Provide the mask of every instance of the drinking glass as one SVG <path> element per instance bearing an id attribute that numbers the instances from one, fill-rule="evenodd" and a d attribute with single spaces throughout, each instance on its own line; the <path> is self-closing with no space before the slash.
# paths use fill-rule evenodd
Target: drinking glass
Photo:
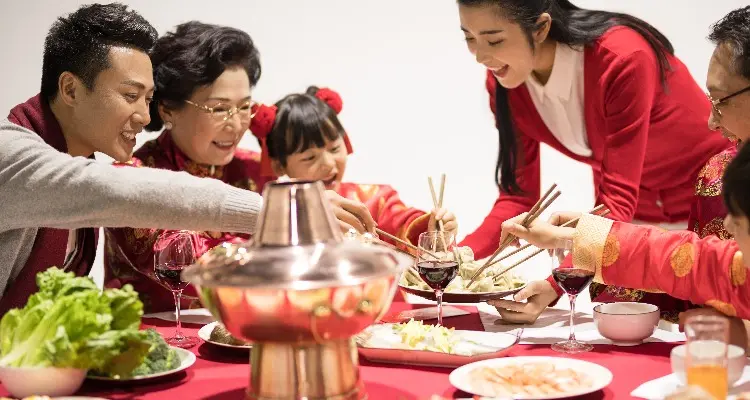
<path id="1" fill-rule="evenodd" d="M 570 302 L 570 332 L 568 340 L 556 343 L 552 345 L 552 349 L 561 353 L 572 354 L 591 351 L 594 346 L 576 340 L 574 319 L 575 313 L 575 302 L 577 295 L 587 288 L 594 276 L 594 272 L 582 269 L 576 268 L 572 264 L 572 241 L 565 241 L 561 247 L 552 250 L 552 274 L 554 279 L 567 295 Z"/>
<path id="2" fill-rule="evenodd" d="M 695 385 L 700 387 L 717 399 L 726 399 L 728 392 L 728 384 L 727 357 L 729 333 L 729 323 L 726 318 L 717 316 L 699 316 L 690 317 L 685 323 L 686 345 L 686 372 L 688 385 Z"/>
<path id="3" fill-rule="evenodd" d="M 176 329 L 173 337 L 166 339 L 167 344 L 182 348 L 190 348 L 199 343 L 198 337 L 192 336 L 184 336 L 181 331 L 180 310 L 180 303 L 182 292 L 189 283 L 181 278 L 181 270 L 197 262 L 191 234 L 186 231 L 169 231 L 159 236 L 154 246 L 154 271 L 156 276 L 161 283 L 172 291 L 174 297 L 175 307 Z"/>
<path id="4" fill-rule="evenodd" d="M 418 241 L 418 247 L 416 263 L 416 267 L 417 271 L 424 282 L 434 290 L 437 303 L 438 325 L 442 325 L 442 301 L 443 291 L 456 276 L 458 271 L 458 262 L 454 254 L 455 246 L 455 238 L 453 234 L 445 231 L 432 231 L 420 234 Z"/>

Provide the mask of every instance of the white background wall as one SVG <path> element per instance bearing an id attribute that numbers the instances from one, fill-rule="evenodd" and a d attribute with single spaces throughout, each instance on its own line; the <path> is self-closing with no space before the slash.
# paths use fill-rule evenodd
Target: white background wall
<path id="1" fill-rule="evenodd" d="M 162 34 L 179 23 L 194 19 L 236 27 L 248 31 L 261 51 L 263 74 L 254 95 L 259 101 L 273 102 L 289 92 L 303 91 L 310 83 L 339 90 L 345 102 L 341 120 L 350 133 L 355 149 L 347 170 L 347 180 L 366 183 L 390 183 L 399 190 L 405 203 L 426 209 L 432 205 L 425 177 L 447 173 L 445 205 L 458 212 L 462 236 L 477 227 L 491 207 L 497 193 L 493 180 L 497 141 L 484 87 L 484 71 L 466 50 L 458 19 L 457 7 L 453 0 L 241 0 L 135 0 L 126 2 L 145 16 Z M 1 1 L 0 6 L 0 115 L 5 116 L 8 109 L 38 92 L 44 36 L 55 18 L 91 1 L 63 0 Z M 629 12 L 651 23 L 667 35 L 702 87 L 712 47 L 705 39 L 709 25 L 729 11 L 747 4 L 742 0 L 574 0 L 579 6 Z M 542 148 L 542 187 L 558 182 L 564 193 L 551 209 L 589 209 L 594 201 L 590 169 L 567 159 L 549 148 Z M 253 136 L 248 135 L 243 144 L 257 149 Z M 144 133 L 139 138 L 139 144 L 154 136 Z"/>

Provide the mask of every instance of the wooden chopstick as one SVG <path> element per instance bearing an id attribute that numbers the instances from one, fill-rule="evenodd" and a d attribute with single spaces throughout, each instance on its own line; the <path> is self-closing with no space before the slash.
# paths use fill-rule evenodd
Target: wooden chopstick
<path id="1" fill-rule="evenodd" d="M 409 248 L 415 251 L 422 251 L 438 260 L 439 257 L 433 253 L 423 248 L 420 248 L 408 242 L 403 240 L 380 229 L 376 227 L 376 234 L 384 236 Z M 395 248 L 404 252 L 404 251 L 395 246 L 392 246 Z M 408 254 L 412 255 L 411 253 L 407 253 Z M 386 243 L 388 242 L 383 242 Z"/>
<path id="2" fill-rule="evenodd" d="M 515 250 L 507 254 L 506 254 L 490 263 L 487 267 L 490 267 L 506 259 L 511 257 L 516 254 L 532 246 L 532 244 L 528 243 Z M 589 211 L 589 214 L 593 214 L 595 215 L 605 207 L 604 205 L 600 205 Z M 567 227 L 574 224 L 578 222 L 578 218 L 567 222 L 560 227 Z M 599 216 L 603 216 L 609 213 L 609 210 L 605 210 L 606 213 L 599 214 Z"/>
<path id="3" fill-rule="evenodd" d="M 440 197 L 439 201 L 434 188 L 433 182 L 431 177 L 428 177 L 428 183 L 430 188 L 431 194 L 433 201 L 433 205 L 435 209 L 442 207 L 442 200 L 444 192 L 445 174 L 443 174 L 442 177 L 440 192 Z M 444 235 L 439 235 L 445 252 L 448 248 Z M 439 231 L 444 233 L 444 225 L 442 220 L 439 220 L 438 223 Z"/>
<path id="4" fill-rule="evenodd" d="M 525 262 L 539 254 L 545 251 L 545 249 L 539 249 L 523 259 L 513 264 L 494 276 L 493 279 L 494 280 L 513 269 L 519 265 Z M 579 220 L 579 218 L 575 218 L 560 226 L 565 227 L 570 226 L 576 224 Z M 608 215 L 610 213 L 610 209 L 605 209 L 602 213 L 597 215 L 601 217 Z"/>
<path id="5" fill-rule="evenodd" d="M 537 202 L 536 202 L 522 222 L 522 226 L 527 226 L 532 222 L 560 195 L 559 191 L 555 193 L 549 201 L 546 200 L 557 186 L 556 184 L 553 184 Z M 489 265 L 514 239 L 513 235 L 508 235 L 506 238 L 483 266 L 476 272 L 467 285 L 467 290 L 475 282 L 477 277 L 487 269 Z"/>

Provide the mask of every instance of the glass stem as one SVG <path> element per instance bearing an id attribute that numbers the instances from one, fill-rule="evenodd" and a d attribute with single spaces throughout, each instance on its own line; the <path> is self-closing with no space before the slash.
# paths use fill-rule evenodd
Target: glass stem
<path id="1" fill-rule="evenodd" d="M 176 328 L 174 336 L 175 339 L 179 340 L 183 338 L 181 331 L 180 305 L 181 301 L 181 296 L 182 290 L 172 291 L 174 297 L 175 305 Z"/>
<path id="2" fill-rule="evenodd" d="M 575 336 L 574 323 L 575 306 L 575 302 L 577 295 L 568 295 L 570 303 L 570 330 L 569 341 L 571 341 L 575 342 L 576 340 Z"/>
<path id="3" fill-rule="evenodd" d="M 437 290 L 435 291 L 437 303 L 438 324 L 438 325 L 442 326 L 443 325 L 442 316 L 442 304 L 443 290 Z"/>

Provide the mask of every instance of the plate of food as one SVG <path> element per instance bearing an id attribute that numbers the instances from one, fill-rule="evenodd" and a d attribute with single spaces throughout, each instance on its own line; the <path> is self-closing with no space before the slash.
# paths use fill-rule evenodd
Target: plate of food
<path id="1" fill-rule="evenodd" d="M 86 379 L 97 381 L 118 382 L 137 382 L 159 378 L 177 373 L 183 371 L 193 365 L 196 360 L 196 356 L 190 351 L 173 346 L 169 346 L 159 333 L 152 329 L 148 329 L 149 337 L 153 344 L 148 354 L 144 360 L 139 366 L 135 368 L 129 376 L 107 376 L 95 375 L 90 372 Z"/>
<path id="2" fill-rule="evenodd" d="M 458 261 L 458 272 L 456 276 L 448 285 L 443 295 L 443 302 L 460 303 L 478 303 L 493 299 L 502 298 L 516 293 L 525 287 L 525 282 L 517 276 L 509 273 L 497 275 L 503 268 L 499 263 L 483 271 L 474 284 L 468 290 L 466 287 L 473 276 L 485 263 L 474 259 L 474 255 L 470 247 L 459 247 L 454 254 Z M 400 288 L 404 291 L 429 300 L 436 301 L 435 293 L 419 276 L 413 269 L 406 269 L 399 282 Z"/>
<path id="3" fill-rule="evenodd" d="M 457 330 L 437 325 L 428 325 L 420 321 L 410 320 L 409 322 L 396 324 L 384 323 L 370 326 L 355 337 L 361 356 L 371 361 L 389 363 L 453 368 L 481 360 L 505 356 L 520 340 L 520 329 L 518 335 L 498 332 L 471 331 Z"/>
<path id="4" fill-rule="evenodd" d="M 252 348 L 251 344 L 238 339 L 231 335 L 221 323 L 217 322 L 213 322 L 203 326 L 198 332 L 198 336 L 206 342 L 219 346 L 229 348 L 246 350 Z"/>
<path id="5" fill-rule="evenodd" d="M 496 398 L 531 399 L 558 399 L 584 395 L 598 391 L 610 384 L 613 378 L 612 373 L 605 367 L 586 361 L 568 358 L 554 357 L 529 356 L 483 360 L 457 368 L 449 376 L 450 383 L 461 391 L 478 396 Z"/>

